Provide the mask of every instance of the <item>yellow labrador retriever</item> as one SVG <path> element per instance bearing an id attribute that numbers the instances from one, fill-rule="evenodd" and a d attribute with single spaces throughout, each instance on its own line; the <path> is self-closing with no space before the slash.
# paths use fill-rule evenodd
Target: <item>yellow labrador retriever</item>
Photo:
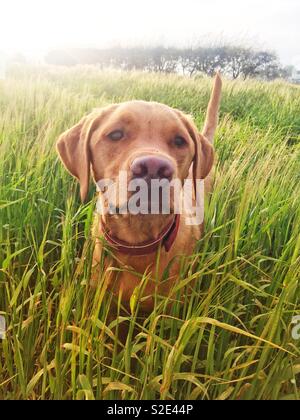
<path id="1" fill-rule="evenodd" d="M 104 246 L 112 251 L 113 256 L 106 257 L 105 265 L 131 268 L 110 277 L 108 287 L 115 295 L 122 294 L 122 302 L 127 307 L 134 291 L 141 281 L 141 277 L 135 274 L 148 272 L 150 277 L 144 288 L 141 309 L 147 312 L 152 311 L 155 291 L 162 296 L 168 295 L 178 275 L 179 265 L 175 262 L 170 268 L 167 281 L 160 281 L 163 273 L 169 263 L 179 255 L 191 255 L 195 246 L 203 231 L 203 221 L 197 224 L 186 221 L 190 216 L 189 210 L 185 210 L 179 214 L 175 212 L 175 198 L 170 199 L 169 212 L 163 212 L 159 195 L 159 211 L 155 213 L 121 211 L 128 202 L 128 197 L 120 187 L 120 173 L 127 176 L 127 188 L 131 181 L 143 182 L 147 185 L 156 180 L 171 181 L 177 179 L 183 185 L 186 180 L 190 179 L 196 191 L 197 184 L 204 180 L 205 191 L 209 190 L 210 179 L 209 175 L 213 166 L 214 157 L 213 138 L 217 124 L 222 82 L 218 73 L 214 80 L 214 84 L 202 133 L 199 133 L 191 118 L 179 111 L 163 104 L 152 102 L 134 101 L 111 105 L 105 108 L 94 111 L 60 136 L 57 143 L 57 151 L 66 168 L 80 183 L 81 200 L 85 201 L 88 191 L 91 171 L 95 182 L 102 180 L 110 180 L 116 184 L 115 191 L 114 212 L 101 212 L 95 216 L 94 232 L 96 239 L 94 254 L 94 263 L 93 282 L 97 283 Z M 111 205 L 109 197 L 103 189 L 98 195 L 103 208 Z M 195 203 L 203 208 L 204 194 L 194 195 Z M 156 265 L 158 250 L 160 252 L 159 269 Z M 148 195 L 149 199 L 147 208 L 149 208 L 152 196 Z M 129 191 L 129 200 L 133 197 L 133 193 Z"/>

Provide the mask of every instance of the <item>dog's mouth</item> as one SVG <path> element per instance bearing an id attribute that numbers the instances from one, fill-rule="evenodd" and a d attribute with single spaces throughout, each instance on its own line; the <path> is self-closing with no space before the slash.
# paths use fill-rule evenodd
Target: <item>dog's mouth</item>
<path id="1" fill-rule="evenodd" d="M 173 179 L 172 181 L 162 178 L 164 179 L 152 179 L 146 180 L 136 179 L 132 179 L 127 183 L 122 185 L 115 182 L 103 189 L 101 189 L 100 200 L 102 203 L 102 210 L 104 213 L 115 214 L 129 214 L 133 215 L 142 214 L 174 214 L 174 209 L 179 196 L 180 196 L 181 182 L 180 180 L 174 180 L 178 182 L 172 185 Z"/>
<path id="2" fill-rule="evenodd" d="M 107 202 L 106 205 L 108 209 L 110 214 L 130 214 L 134 215 L 141 214 L 153 214 L 151 215 L 160 214 L 174 214 L 174 208 L 173 201 L 166 197 L 161 196 L 161 197 L 153 199 L 144 199 L 138 198 L 132 202 L 131 198 L 135 197 L 133 195 L 129 200 L 124 203 L 120 204 L 120 203 L 117 204 L 113 202 Z"/>
<path id="3" fill-rule="evenodd" d="M 128 192 L 128 199 L 122 202 L 117 199 L 115 201 L 114 196 L 112 199 L 104 198 L 104 200 L 101 200 L 106 213 L 115 214 L 129 214 L 133 215 L 142 214 L 174 214 L 174 194 L 170 194 L 163 191 L 162 190 L 153 192 L 149 191 L 146 195 L 138 192 Z"/>

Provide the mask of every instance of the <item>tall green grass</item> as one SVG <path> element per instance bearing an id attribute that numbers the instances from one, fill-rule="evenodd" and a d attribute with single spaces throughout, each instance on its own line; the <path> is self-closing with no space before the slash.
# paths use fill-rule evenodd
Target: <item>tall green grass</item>
<path id="1" fill-rule="evenodd" d="M 138 297 L 130 314 L 120 315 L 112 322 L 108 318 L 110 299 L 105 287 L 109 272 L 104 272 L 98 288 L 94 291 L 89 284 L 92 247 L 91 228 L 94 206 L 92 190 L 89 205 L 80 205 L 77 185 L 64 170 L 56 155 L 54 146 L 57 136 L 94 107 L 136 98 L 159 101 L 192 114 L 201 129 L 212 80 L 135 73 L 105 72 L 89 68 L 67 70 L 24 68 L 11 68 L 6 80 L 0 82 L 0 313 L 6 318 L 7 338 L 0 342 L 0 399 L 266 399 L 300 399 L 300 341 L 292 338 L 292 317 L 300 313 L 300 88 L 281 82 L 225 82 L 219 129 L 216 137 L 217 163 L 215 189 L 206 210 L 206 232 L 189 261 L 183 265 L 175 288 L 179 293 L 196 279 L 194 290 L 186 298 L 184 305 L 173 304 L 171 314 L 166 308 L 169 300 L 157 297 L 155 310 L 146 319 L 138 315 Z M 126 346 L 117 342 L 118 327 L 126 320 L 130 326 Z M 141 280 L 141 288 L 147 279 L 147 272 Z M 197 267 L 191 270 L 193 261 Z"/>

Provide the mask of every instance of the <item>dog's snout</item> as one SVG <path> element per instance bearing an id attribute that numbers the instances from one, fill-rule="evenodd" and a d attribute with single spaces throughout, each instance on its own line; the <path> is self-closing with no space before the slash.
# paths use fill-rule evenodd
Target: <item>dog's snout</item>
<path id="1" fill-rule="evenodd" d="M 134 178 L 162 179 L 166 179 L 171 180 L 173 176 L 174 172 L 174 167 L 171 161 L 165 158 L 153 156 L 149 155 L 150 156 L 144 156 L 137 158 L 132 162 L 131 167 L 131 171 Z"/>

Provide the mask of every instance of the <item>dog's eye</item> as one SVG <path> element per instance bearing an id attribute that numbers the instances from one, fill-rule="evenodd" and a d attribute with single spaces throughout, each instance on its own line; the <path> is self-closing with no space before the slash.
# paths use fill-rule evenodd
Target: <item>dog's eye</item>
<path id="1" fill-rule="evenodd" d="M 116 130 L 114 131 L 109 134 L 108 133 L 108 138 L 113 141 L 117 141 L 121 140 L 124 136 L 124 134 L 122 130 Z"/>
<path id="2" fill-rule="evenodd" d="M 186 140 L 182 137 L 180 136 L 176 136 L 173 141 L 173 144 L 178 147 L 182 147 L 186 145 L 187 144 Z"/>

